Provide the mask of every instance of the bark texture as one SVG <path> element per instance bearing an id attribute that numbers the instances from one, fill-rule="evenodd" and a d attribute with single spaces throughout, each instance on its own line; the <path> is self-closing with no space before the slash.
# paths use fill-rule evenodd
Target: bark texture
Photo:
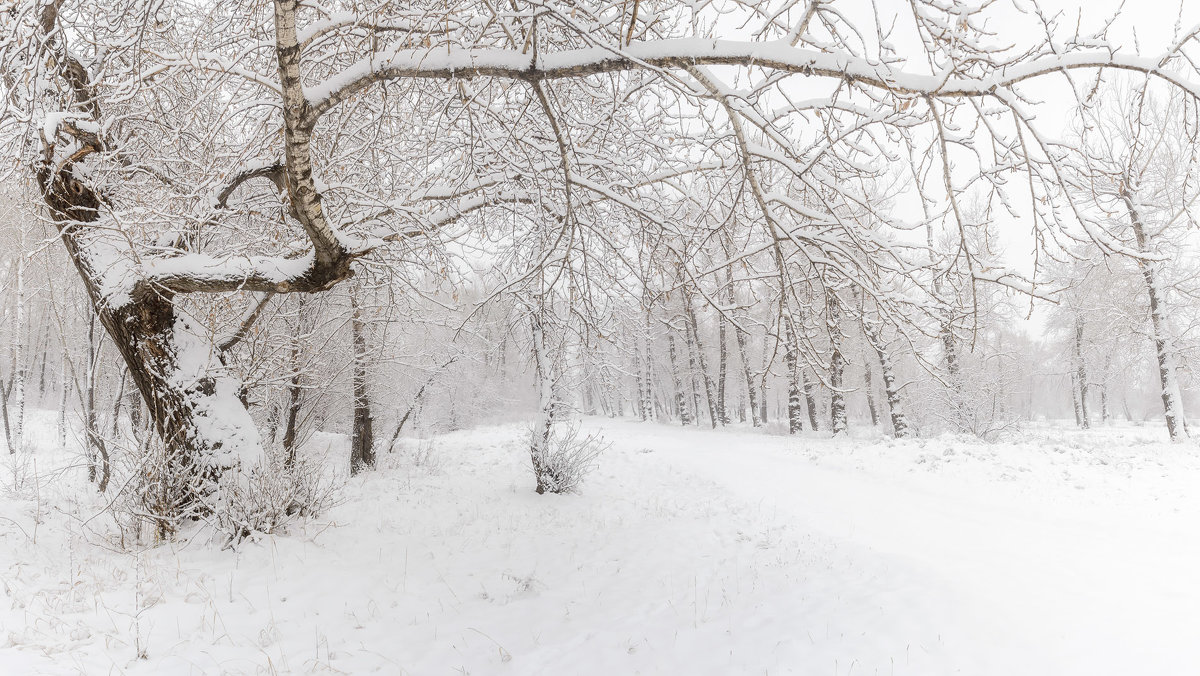
<path id="1" fill-rule="evenodd" d="M 1140 257 L 1137 262 L 1141 271 L 1149 303 L 1149 311 L 1157 362 L 1165 420 L 1171 440 L 1180 440 L 1188 435 L 1179 400 L 1179 391 L 1172 362 L 1167 335 L 1166 318 L 1164 314 L 1162 291 L 1159 287 L 1153 264 Z M 1140 253 L 1149 253 L 1147 235 L 1133 194 L 1126 188 L 1121 195 L 1128 211 L 1133 232 Z"/>
<path id="2" fill-rule="evenodd" d="M 352 314 L 350 323 L 354 353 L 352 371 L 353 409 L 353 426 L 351 444 L 350 471 L 352 475 L 374 467 L 376 460 L 374 448 L 374 425 L 367 383 L 369 374 L 368 351 L 364 323 L 361 310 L 353 294 L 350 295 Z"/>
<path id="3" fill-rule="evenodd" d="M 787 372 L 788 392 L 787 410 L 789 426 L 789 434 L 796 434 L 803 431 L 803 414 L 802 393 L 798 360 L 798 352 L 797 337 L 793 321 L 790 315 L 784 318 L 785 334 L 785 359 Z"/>

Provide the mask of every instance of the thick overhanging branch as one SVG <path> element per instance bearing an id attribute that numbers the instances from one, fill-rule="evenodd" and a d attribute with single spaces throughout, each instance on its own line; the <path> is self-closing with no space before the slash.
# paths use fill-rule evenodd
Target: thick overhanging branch
<path id="1" fill-rule="evenodd" d="M 323 291 L 352 276 L 351 262 L 369 251 L 358 253 L 344 253 L 333 261 L 324 262 L 316 260 L 312 254 L 290 258 L 257 256 L 241 258 L 219 258 L 202 254 L 189 254 L 144 260 L 145 277 L 137 283 L 131 295 L 134 299 L 147 292 L 159 293 L 166 291 L 173 293 L 225 293 L 242 291 L 272 293 L 313 293 Z"/>
<path id="2" fill-rule="evenodd" d="M 1200 99 L 1200 86 L 1164 68 L 1179 46 L 1160 56 L 1144 57 L 1096 50 L 1041 57 L 999 69 L 995 73 L 975 78 L 954 75 L 951 71 L 940 74 L 907 73 L 861 57 L 796 47 L 783 40 L 756 42 L 688 38 L 642 42 L 623 47 L 590 47 L 534 56 L 514 49 L 439 47 L 435 49 L 395 49 L 389 57 L 386 52 L 370 56 L 306 92 L 307 113 L 304 120 L 310 129 L 323 114 L 373 83 L 406 78 L 437 79 L 491 77 L 534 82 L 634 70 L 688 69 L 697 66 L 743 66 L 845 81 L 904 95 L 958 98 L 983 96 L 1038 77 L 1071 70 L 1105 68 L 1139 72 L 1162 79 Z"/>

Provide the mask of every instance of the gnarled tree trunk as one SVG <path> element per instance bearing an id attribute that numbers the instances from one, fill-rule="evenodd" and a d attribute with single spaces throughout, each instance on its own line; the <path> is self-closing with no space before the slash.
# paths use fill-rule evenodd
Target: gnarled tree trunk
<path id="1" fill-rule="evenodd" d="M 138 285 L 128 299 L 105 298 L 99 287 L 100 273 L 85 252 L 83 242 L 90 224 L 98 221 L 101 199 L 92 189 L 74 178 L 70 161 L 54 172 L 44 165 L 40 174 L 44 200 L 59 230 L 60 236 L 86 289 L 96 316 L 112 339 L 148 409 L 155 430 L 166 445 L 174 464 L 198 481 L 188 481 L 200 491 L 206 490 L 203 479 L 214 480 L 222 471 L 259 450 L 257 433 L 239 397 L 239 383 L 211 374 L 218 362 L 213 344 L 198 333 L 185 318 L 177 314 L 172 292 L 144 284 Z M 197 496 L 178 496 L 183 503 L 193 501 Z"/>

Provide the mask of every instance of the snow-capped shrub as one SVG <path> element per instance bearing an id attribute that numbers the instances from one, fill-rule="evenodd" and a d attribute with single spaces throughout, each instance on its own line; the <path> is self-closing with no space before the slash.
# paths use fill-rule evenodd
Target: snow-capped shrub
<path id="1" fill-rule="evenodd" d="M 288 465 L 281 453 L 272 454 L 264 461 L 250 468 L 228 468 L 218 478 L 185 462 L 180 454 L 170 452 L 157 435 L 149 434 L 134 447 L 120 449 L 118 467 L 121 489 L 112 506 L 114 518 L 122 531 L 122 542 L 155 543 L 170 539 L 190 522 L 204 520 L 231 543 L 254 533 L 276 533 L 292 518 L 320 513 L 334 504 L 336 486 L 332 480 L 323 477 L 319 466 L 301 458 Z"/>
<path id="2" fill-rule="evenodd" d="M 3 455 L 3 468 L 8 471 L 1 475 L 4 480 L 0 482 L 0 490 L 2 494 L 11 497 L 28 497 L 36 494 L 38 477 L 34 458 L 37 457 L 31 453 L 24 452 L 20 453 Z"/>
<path id="3" fill-rule="evenodd" d="M 295 518 L 317 514 L 336 504 L 336 486 L 333 479 L 323 476 L 320 466 L 298 457 L 289 467 L 280 456 L 275 456 L 247 471 L 226 472 L 216 490 L 209 500 L 213 510 L 211 521 L 220 533 L 227 537 L 229 542 L 235 542 L 254 533 L 277 533 Z"/>
<path id="4" fill-rule="evenodd" d="M 409 456 L 409 460 L 412 466 L 423 470 L 429 473 L 434 473 L 440 468 L 441 462 L 441 458 L 435 453 L 436 449 L 436 445 L 433 439 L 421 439 L 413 448 Z"/>
<path id="5" fill-rule="evenodd" d="M 157 434 L 149 433 L 136 439 L 134 444 L 119 444 L 113 448 L 116 460 L 114 484 L 120 489 L 112 504 L 113 517 L 121 531 L 123 544 L 130 538 L 136 543 L 159 542 L 170 538 L 179 531 L 184 522 L 201 517 L 203 496 L 208 481 L 198 474 L 181 454 L 171 452 Z"/>
<path id="6" fill-rule="evenodd" d="M 960 434 L 969 434 L 985 441 L 993 442 L 1020 431 L 1020 421 L 1018 414 L 1006 400 L 1006 384 L 1001 378 L 981 379 L 966 382 L 960 391 L 941 392 L 940 405 L 932 414 L 941 421 L 943 428 Z"/>
<path id="7" fill-rule="evenodd" d="M 576 493 L 584 478 L 595 466 L 596 458 L 611 446 L 598 433 L 580 437 L 580 424 L 576 422 L 558 424 L 551 431 L 548 439 L 542 444 L 537 443 L 536 431 L 532 430 L 531 458 L 537 493 Z"/>

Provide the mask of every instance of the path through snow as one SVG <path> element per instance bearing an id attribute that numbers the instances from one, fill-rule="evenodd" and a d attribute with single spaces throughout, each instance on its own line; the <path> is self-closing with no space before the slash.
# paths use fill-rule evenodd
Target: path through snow
<path id="1" fill-rule="evenodd" d="M 799 530 L 837 546 L 861 549 L 858 556 L 903 574 L 907 594 L 879 595 L 880 612 L 890 618 L 884 633 L 930 645 L 929 664 L 915 673 L 1016 674 L 1200 674 L 1200 515 L 1194 499 L 1164 507 L 1153 491 L 1161 487 L 1128 481 L 1123 491 L 1094 486 L 1103 496 L 1074 496 L 1090 487 L 1073 482 L 1036 495 L 977 475 L 963 478 L 920 472 L 910 444 L 893 445 L 890 459 L 887 446 L 874 446 L 873 471 L 829 469 L 802 461 L 804 443 L 774 439 L 758 444 L 739 436 L 728 445 L 706 444 L 684 432 L 637 432 L 641 443 L 658 449 L 671 467 L 701 476 L 744 501 L 782 516 Z M 881 668 L 881 660 L 865 636 L 862 647 L 865 666 Z M 962 440 L 942 440 L 930 443 L 945 459 Z M 1099 455 L 1123 441 L 1096 436 Z M 922 611 L 908 605 L 907 593 L 930 601 Z M 1182 449 L 1162 445 L 1144 451 L 1175 455 Z M 1022 448 L 1001 448 L 998 452 L 1022 456 Z M 1039 448 L 1025 458 L 1036 464 Z M 1041 472 L 1054 471 L 1044 462 Z"/>

